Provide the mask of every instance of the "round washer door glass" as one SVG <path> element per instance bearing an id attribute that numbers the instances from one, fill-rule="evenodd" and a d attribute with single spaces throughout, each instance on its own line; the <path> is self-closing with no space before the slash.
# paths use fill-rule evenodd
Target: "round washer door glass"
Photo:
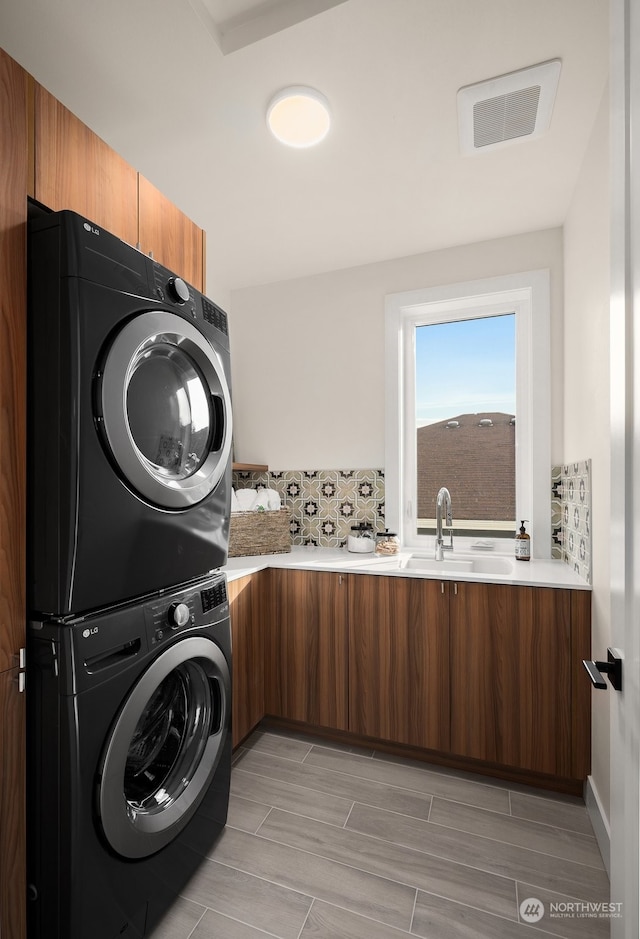
<path id="1" fill-rule="evenodd" d="M 147 857 L 172 841 L 191 818 L 206 793 L 222 755 L 229 724 L 230 686 L 229 670 L 223 654 L 214 643 L 201 637 L 191 637 L 166 650 L 143 675 L 125 702 L 106 746 L 101 770 L 98 801 L 103 830 L 112 848 L 125 858 Z"/>
<path id="2" fill-rule="evenodd" d="M 219 355 L 198 329 L 178 316 L 164 312 L 148 312 L 136 317 L 123 328 L 110 347 L 104 363 L 99 398 L 107 444 L 126 481 L 146 499 L 164 508 L 182 509 L 201 501 L 216 487 L 228 464 L 231 447 L 231 407 L 228 387 Z"/>

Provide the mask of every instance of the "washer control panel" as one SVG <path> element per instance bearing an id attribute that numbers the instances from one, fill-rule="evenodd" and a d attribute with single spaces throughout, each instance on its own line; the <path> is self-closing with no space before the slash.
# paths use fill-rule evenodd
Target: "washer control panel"
<path id="1" fill-rule="evenodd" d="M 198 627 L 212 625 L 227 617 L 229 612 L 226 578 L 225 574 L 218 574 L 202 584 L 159 597 L 147 604 L 145 608 L 145 618 L 150 642 L 152 646 L 168 641 L 177 634 Z"/>

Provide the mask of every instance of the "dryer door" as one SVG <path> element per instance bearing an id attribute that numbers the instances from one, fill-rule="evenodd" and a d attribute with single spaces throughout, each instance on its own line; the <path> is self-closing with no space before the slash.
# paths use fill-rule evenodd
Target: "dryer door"
<path id="1" fill-rule="evenodd" d="M 218 484 L 228 465 L 231 451 L 232 420 L 230 394 L 221 359 L 214 348 L 194 325 L 171 312 L 145 312 L 133 319 L 119 332 L 109 348 L 99 376 L 97 392 L 98 419 L 107 447 L 125 482 L 147 501 L 162 508 L 178 510 L 187 508 L 206 498 Z"/>
<path id="2" fill-rule="evenodd" d="M 128 696 L 115 722 L 106 745 L 99 773 L 97 796 L 99 813 L 105 837 L 114 851 L 125 858 L 142 858 L 155 853 L 174 839 L 190 820 L 204 797 L 220 762 L 230 725 L 231 681 L 226 659 L 217 645 L 205 637 L 188 637 L 165 650 L 139 679 Z"/>

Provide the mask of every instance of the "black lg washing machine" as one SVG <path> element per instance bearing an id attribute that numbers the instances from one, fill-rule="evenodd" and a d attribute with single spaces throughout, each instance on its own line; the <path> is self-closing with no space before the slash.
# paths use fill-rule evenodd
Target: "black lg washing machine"
<path id="1" fill-rule="evenodd" d="M 29 610 L 56 617 L 94 610 L 206 575 L 227 562 L 232 432 L 228 328 L 226 314 L 197 290 L 148 257 L 73 212 L 63 211 L 32 220 L 29 230 L 29 559 Z"/>
<path id="2" fill-rule="evenodd" d="M 31 622 L 29 642 L 28 845 L 29 939 L 136 939 L 148 935 L 209 850 L 226 821 L 231 763 L 231 644 L 225 575 L 219 574 L 188 588 L 67 622 Z"/>

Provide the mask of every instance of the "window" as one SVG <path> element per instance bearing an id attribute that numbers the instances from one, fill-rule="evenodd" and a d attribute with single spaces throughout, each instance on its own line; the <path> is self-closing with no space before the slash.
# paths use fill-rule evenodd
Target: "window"
<path id="1" fill-rule="evenodd" d="M 479 536 L 512 537 L 515 526 L 515 439 L 515 316 L 513 312 L 459 319 L 452 322 L 416 324 L 414 333 L 415 447 L 415 484 L 417 507 L 416 534 L 435 534 L 435 506 L 438 489 L 446 484 L 455 500 L 454 529 L 456 533 Z"/>
<path id="2" fill-rule="evenodd" d="M 445 485 L 451 492 L 456 543 L 463 548 L 479 538 L 513 538 L 518 519 L 528 519 L 535 534 L 535 556 L 549 557 L 551 540 L 549 498 L 550 447 L 549 274 L 544 270 L 482 281 L 393 295 L 387 298 L 386 327 L 387 363 L 386 461 L 386 526 L 399 531 L 403 545 L 426 548 L 433 547 L 435 501 L 438 489 Z"/>

